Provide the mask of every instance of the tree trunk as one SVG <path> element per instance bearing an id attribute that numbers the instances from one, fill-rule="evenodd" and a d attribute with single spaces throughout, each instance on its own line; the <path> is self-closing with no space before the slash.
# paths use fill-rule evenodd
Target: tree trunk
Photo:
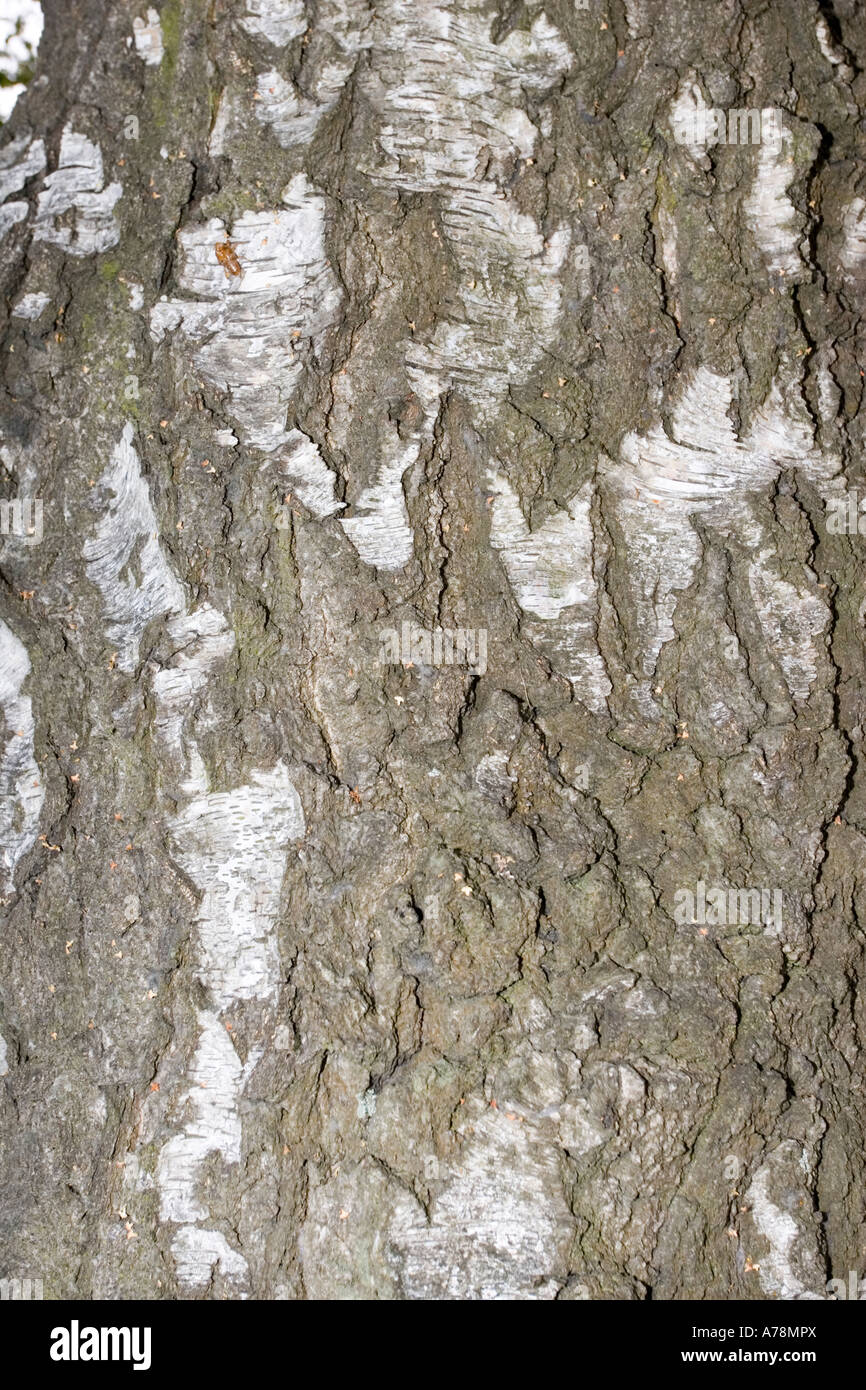
<path id="1" fill-rule="evenodd" d="M 0 149 L 4 499 L 0 612 L 0 810 L 3 976 L 0 998 L 0 1275 L 37 1278 L 54 1298 L 827 1298 L 830 1281 L 865 1275 L 862 955 L 866 880 L 861 537 L 857 534 L 866 232 L 862 163 L 866 41 L 855 2 L 480 0 L 49 0 L 36 77 L 16 106 Z"/>

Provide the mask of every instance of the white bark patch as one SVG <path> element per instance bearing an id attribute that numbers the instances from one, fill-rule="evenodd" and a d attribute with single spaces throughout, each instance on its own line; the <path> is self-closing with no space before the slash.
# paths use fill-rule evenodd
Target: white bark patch
<path id="1" fill-rule="evenodd" d="M 489 482 L 494 497 L 490 542 L 502 555 L 509 581 L 522 610 L 553 626 L 552 639 L 565 658 L 567 672 L 578 695 L 591 709 L 603 713 L 611 687 L 596 645 L 597 595 L 592 567 L 593 535 L 590 513 L 592 498 L 592 484 L 586 484 L 565 509 L 557 512 L 535 531 L 530 531 L 517 497 L 504 477 L 493 473 Z"/>
<path id="2" fill-rule="evenodd" d="M 122 193 L 122 185 L 116 181 L 104 188 L 103 160 L 99 147 L 85 136 L 73 131 L 68 125 L 63 132 L 57 169 L 46 177 L 38 201 L 34 239 L 49 242 L 78 257 L 104 252 L 120 240 L 120 231 L 113 210 Z M 69 213 L 74 213 L 73 225 L 69 225 Z"/>
<path id="3" fill-rule="evenodd" d="M 513 31 L 500 44 L 491 41 L 491 14 L 482 0 L 474 0 L 458 9 L 450 4 L 420 6 L 405 0 L 393 0 L 376 8 L 371 62 L 361 82 L 385 122 L 377 138 L 386 160 L 366 170 L 378 184 L 401 191 L 435 193 L 442 206 L 442 230 L 461 272 L 453 315 L 439 323 L 429 344 L 410 339 L 406 346 L 411 379 L 420 397 L 428 402 L 455 384 L 476 403 L 482 416 L 494 413 L 510 380 L 524 378 L 555 330 L 560 306 L 559 274 L 565 262 L 570 235 L 562 227 L 546 242 L 532 218 L 519 212 L 503 186 L 505 172 L 515 158 L 531 158 L 538 133 L 525 112 L 525 92 L 541 93 L 553 85 L 571 66 L 572 52 L 544 15 L 536 17 L 529 31 Z"/>
<path id="4" fill-rule="evenodd" d="M 5 725 L 3 749 L 0 759 L 0 859 L 4 891 L 12 891 L 16 863 L 32 846 L 36 839 L 39 818 L 44 800 L 44 789 L 34 750 L 35 729 L 30 696 L 22 695 L 22 687 L 32 667 L 25 647 L 6 624 L 0 620 L 0 705 Z"/>
<path id="5" fill-rule="evenodd" d="M 284 78 L 275 70 L 269 70 L 257 75 L 257 100 L 255 113 L 258 120 L 272 127 L 281 145 L 286 148 L 309 140 L 318 123 L 320 116 L 317 106 L 299 94 L 295 86 Z"/>
<path id="6" fill-rule="evenodd" d="M 493 473 L 489 482 L 494 498 L 491 534 L 491 544 L 503 552 L 510 579 L 522 608 L 546 620 L 558 618 L 564 609 L 584 603 L 590 598 L 593 586 L 589 568 L 592 538 L 589 516 L 590 493 L 586 488 L 573 499 L 567 511 L 559 511 L 535 532 L 530 532 L 516 495 L 503 477 Z"/>
<path id="7" fill-rule="evenodd" d="M 248 1268 L 246 1260 L 230 1247 L 224 1235 L 219 1232 L 186 1225 L 178 1231 L 172 1243 L 172 1252 L 176 1261 L 179 1282 L 188 1287 L 203 1287 L 210 1283 L 215 1266 L 219 1269 L 225 1280 L 244 1283 L 248 1277 Z"/>
<path id="8" fill-rule="evenodd" d="M 354 509 L 362 514 L 341 521 L 341 525 L 363 561 L 369 565 L 393 571 L 403 568 L 413 556 L 413 534 L 410 525 L 402 485 L 402 477 L 419 455 L 419 442 L 412 442 L 393 459 L 381 466 L 375 484 L 361 492 Z"/>
<path id="9" fill-rule="evenodd" d="M 857 269 L 866 258 L 866 203 L 862 198 L 856 197 L 846 210 L 843 220 L 843 243 L 839 258 L 844 269 L 849 272 Z"/>
<path id="10" fill-rule="evenodd" d="M 416 1209 L 401 1209 L 389 1233 L 395 1249 L 391 1259 L 401 1270 L 403 1290 L 408 1299 L 553 1300 L 564 1282 L 567 1268 L 566 1248 L 573 1229 L 573 1219 L 562 1192 L 557 1151 L 553 1143 L 543 1143 L 533 1137 L 530 1126 L 487 1113 L 476 1118 L 473 1137 L 466 1145 L 459 1168 L 432 1199 L 429 1221 Z"/>
<path id="11" fill-rule="evenodd" d="M 257 76 L 256 118 L 271 126 L 282 147 L 289 148 L 309 141 L 323 117 L 334 109 L 345 86 L 355 67 L 358 55 L 370 42 L 368 35 L 371 16 L 369 6 L 356 0 L 322 0 L 317 9 L 317 23 L 321 32 L 328 35 L 328 44 L 321 46 L 321 54 L 305 55 L 302 90 L 272 69 Z"/>
<path id="12" fill-rule="evenodd" d="M 785 394 L 776 378 L 765 400 L 756 412 L 746 444 L 756 453 L 773 460 L 782 468 L 800 468 L 815 484 L 820 484 L 840 473 L 841 463 L 838 456 L 823 452 L 816 447 L 814 441 L 814 427 L 811 416 L 806 408 L 799 388 L 794 386 Z"/>
<path id="13" fill-rule="evenodd" d="M 153 685 L 157 708 L 156 723 L 157 734 L 173 752 L 180 754 L 183 750 L 182 730 L 184 722 L 196 697 L 204 687 L 212 671 L 230 655 L 235 645 L 235 637 L 222 614 L 206 604 L 192 614 L 185 613 L 168 621 L 167 635 L 175 645 L 174 655 L 154 676 Z"/>
<path id="14" fill-rule="evenodd" d="M 787 189 L 797 172 L 789 153 L 791 146 L 791 132 L 777 124 L 774 128 L 777 138 L 763 141 L 758 152 L 757 165 L 752 189 L 744 204 L 747 221 L 762 251 L 769 271 L 779 275 L 795 275 L 803 265 L 799 250 L 800 232 L 796 210 L 787 195 Z"/>
<path id="15" fill-rule="evenodd" d="M 0 205 L 0 239 L 5 237 L 12 227 L 26 219 L 29 210 L 27 202 L 16 200 Z"/>
<path id="16" fill-rule="evenodd" d="M 480 274 L 463 285 L 457 295 L 462 307 L 461 321 L 440 322 L 430 343 L 407 342 L 409 378 L 420 399 L 429 405 L 447 390 L 455 388 L 474 403 L 480 423 L 494 418 L 511 382 L 524 380 L 555 334 L 560 312 L 560 274 L 566 262 L 570 235 L 564 227 L 556 230 L 546 244 L 533 219 L 514 210 L 493 194 L 486 195 L 482 185 L 475 207 L 461 206 L 452 217 L 446 210 L 442 220 L 463 275 Z"/>
<path id="17" fill-rule="evenodd" d="M 7 1075 L 9 1071 L 7 1045 L 5 1040 L 0 1034 L 0 1077 Z"/>
<path id="18" fill-rule="evenodd" d="M 673 410 L 669 433 L 660 420 L 643 436 L 628 434 L 621 445 L 621 457 L 629 470 L 626 485 L 658 501 L 687 503 L 692 506 L 711 504 L 727 498 L 734 499 L 747 488 L 757 489 L 771 482 L 777 473 L 772 457 L 754 451 L 737 439 L 729 413 L 732 401 L 731 381 L 701 366 L 684 388 Z"/>
<path id="19" fill-rule="evenodd" d="M 208 143 L 208 151 L 210 155 L 215 157 L 225 154 L 228 140 L 233 132 L 233 125 L 238 114 L 241 106 L 236 93 L 230 88 L 224 88 L 219 100 L 219 104 Z"/>
<path id="20" fill-rule="evenodd" d="M 810 639 L 822 630 L 829 615 L 822 599 L 804 587 L 782 586 L 773 564 L 772 538 L 756 523 L 747 506 L 749 494 L 764 491 L 784 468 L 800 468 L 816 482 L 824 482 L 838 472 L 838 460 L 821 455 L 813 446 L 813 430 L 801 401 L 785 399 L 776 383 L 744 440 L 738 440 L 728 413 L 732 399 L 731 381 L 701 366 L 688 383 L 673 408 L 668 430 L 659 422 L 644 435 L 631 433 L 623 440 L 620 464 L 601 467 L 606 485 L 614 485 L 614 515 L 626 539 L 629 583 L 636 616 L 635 628 L 643 635 L 645 675 L 652 676 L 662 644 L 674 637 L 673 618 L 678 592 L 691 584 L 702 550 L 690 516 L 699 512 L 705 522 L 725 532 L 736 529 L 749 538 L 758 553 L 751 581 L 767 639 L 793 693 L 803 698 L 816 675 L 817 651 Z M 793 605 L 783 624 L 777 614 L 782 601 Z"/>
<path id="21" fill-rule="evenodd" d="M 202 971 L 220 1010 L 240 1000 L 269 998 L 279 978 L 277 946 L 272 933 L 278 905 L 279 888 L 288 844 L 304 834 L 304 818 L 300 800 L 282 764 L 271 772 L 256 773 L 251 784 L 232 791 L 197 797 L 179 815 L 171 828 L 181 865 L 204 894 L 198 920 Z"/>
<path id="22" fill-rule="evenodd" d="M 441 220 L 430 229 L 443 239 L 460 273 L 449 310 L 426 342 L 412 336 L 403 345 L 409 382 L 422 404 L 422 423 L 408 445 L 386 441 L 375 478 L 362 481 L 351 504 L 363 513 L 340 522 L 365 562 L 396 571 L 412 557 L 412 540 L 400 480 L 431 434 L 442 394 L 454 388 L 473 403 L 480 425 L 495 416 L 512 380 L 525 378 L 556 331 L 560 308 L 560 276 L 566 262 L 570 236 L 565 226 L 554 231 L 547 243 L 534 219 L 520 212 L 506 188 L 515 160 L 531 158 L 538 132 L 525 112 L 526 93 L 540 94 L 555 84 L 572 64 L 571 51 L 544 15 L 535 17 L 529 30 L 514 30 L 499 44 L 491 40 L 492 17 L 484 0 L 422 5 L 403 0 L 386 0 L 376 7 L 369 34 L 370 58 L 361 79 L 362 89 L 382 119 L 377 144 L 384 157 L 364 169 L 377 185 L 395 191 L 435 194 Z"/>
<path id="23" fill-rule="evenodd" d="M 180 1223 L 171 1243 L 179 1282 L 186 1287 L 201 1287 L 209 1283 L 216 1265 L 225 1278 L 243 1287 L 248 1273 L 245 1259 L 229 1245 L 223 1234 L 192 1224 L 207 1220 L 209 1214 L 196 1195 L 200 1167 L 212 1152 L 221 1155 L 226 1164 L 240 1161 L 242 1130 L 237 1101 L 246 1077 L 228 1032 L 211 1010 L 198 1011 L 200 1032 L 190 1072 L 189 1088 L 180 1101 L 182 1127 L 161 1150 L 157 1164 L 161 1219 Z M 182 794 L 193 795 L 206 791 L 206 773 L 195 742 L 184 743 L 184 723 L 214 669 L 229 656 L 236 642 L 223 614 L 206 604 L 192 613 L 184 611 L 167 623 L 166 635 L 175 651 L 153 676 L 157 737 L 171 754 L 180 754 L 190 774 L 181 787 Z M 206 933 L 201 965 L 205 983 L 216 984 L 217 1006 L 227 1003 L 226 981 L 219 971 L 208 973 L 207 949 L 222 949 L 232 961 L 231 905 L 212 884 L 200 912 L 207 914 L 218 902 L 220 917 L 217 932 Z M 237 916 L 248 937 L 241 950 L 242 966 L 256 978 L 262 973 L 254 957 L 264 949 L 247 905 Z M 249 789 L 242 788 L 231 814 L 244 821 L 244 798 Z M 181 815 L 169 827 L 183 839 L 190 823 Z M 205 794 L 187 810 L 193 823 L 197 808 L 210 804 Z M 250 816 L 261 811 L 252 795 L 247 808 Z M 215 847 L 204 832 L 203 855 Z M 204 874 L 199 860 L 188 866 Z M 279 874 L 283 861 L 269 865 Z M 260 890 L 254 904 L 262 905 Z"/>
<path id="24" fill-rule="evenodd" d="M 183 1128 L 164 1147 L 157 1162 L 162 1218 L 183 1224 L 172 1240 L 179 1282 L 191 1288 L 207 1283 L 219 1248 L 225 1275 L 243 1281 L 247 1265 L 222 1236 L 195 1226 L 209 1217 L 197 1194 L 198 1175 L 208 1154 L 218 1152 L 229 1165 L 240 1162 L 242 1134 L 238 1103 L 247 1076 L 228 1033 L 216 1015 L 234 1005 L 272 999 L 279 985 L 279 954 L 274 934 L 280 886 L 288 844 L 305 833 L 302 803 L 282 764 L 272 771 L 254 773 L 251 783 L 231 792 L 197 796 L 175 819 L 170 830 L 178 861 L 204 895 L 197 916 L 199 970 L 212 998 L 215 1012 L 199 1012 L 201 1031 L 191 1071 L 191 1084 L 184 1106 Z M 207 623 L 213 637 L 224 641 L 212 616 Z"/>
<path id="25" fill-rule="evenodd" d="M 0 153 L 0 201 L 7 199 L 11 193 L 20 191 L 26 182 L 44 168 L 46 163 L 45 148 L 42 139 L 31 141 L 28 135 L 24 135 L 9 143 Z"/>
<path id="26" fill-rule="evenodd" d="M 484 198 L 489 190 L 478 178 L 477 160 L 483 144 L 488 148 L 493 170 L 500 171 L 515 154 L 529 158 L 535 144 L 535 130 L 524 111 L 524 92 L 549 90 L 571 66 L 571 51 L 545 15 L 537 17 L 528 31 L 514 30 L 500 43 L 492 42 L 490 9 L 480 0 L 467 0 L 459 7 L 449 0 L 439 4 L 418 5 L 409 0 L 387 0 L 376 8 L 371 71 L 363 82 L 387 122 L 379 136 L 389 163 L 372 171 L 377 180 L 417 191 L 444 191 L 467 196 L 475 186 Z"/>
<path id="27" fill-rule="evenodd" d="M 195 1182 L 198 1171 L 209 1153 L 219 1153 L 228 1164 L 240 1162 L 242 1129 L 236 1102 L 242 1071 L 242 1065 L 227 1030 L 212 1013 L 200 1010 L 198 1019 L 201 1030 L 190 1074 L 190 1088 L 181 1100 L 180 1109 L 185 1118 L 185 1127 L 164 1146 L 159 1155 L 157 1169 L 161 1219 L 181 1223 L 193 1223 L 207 1219 L 209 1213 L 196 1197 Z"/>
<path id="28" fill-rule="evenodd" d="M 459 1160 L 437 1179 L 427 1213 L 415 1197 L 369 1157 L 347 1169 L 341 1164 L 322 1185 L 311 1189 L 299 1242 L 306 1290 L 310 1298 L 328 1300 L 347 1298 L 429 1300 L 552 1300 L 567 1278 L 569 1244 L 573 1237 L 573 1218 L 562 1191 L 558 1151 L 552 1132 L 548 1140 L 537 1139 L 532 1126 L 467 1105 L 472 1117 L 460 1131 L 464 1142 Z"/>
<path id="29" fill-rule="evenodd" d="M 677 291 L 680 275 L 678 247 L 678 229 L 675 216 L 660 204 L 658 218 L 661 259 L 667 283 L 667 287 L 671 310 L 678 320 L 682 318 L 681 303 Z"/>
<path id="30" fill-rule="evenodd" d="M 32 321 L 38 319 L 51 301 L 48 294 L 38 292 L 24 295 L 17 303 L 12 310 L 12 316 Z"/>
<path id="31" fill-rule="evenodd" d="M 328 468 L 315 442 L 297 430 L 292 430 L 287 439 L 288 452 L 279 458 L 279 466 L 282 479 L 293 489 L 307 508 L 318 518 L 329 516 L 342 509 L 345 504 L 338 501 L 335 496 L 336 475 Z"/>
<path id="32" fill-rule="evenodd" d="M 825 59 L 834 67 L 847 67 L 843 54 L 834 43 L 825 17 L 821 15 L 816 22 L 816 36 L 820 50 Z"/>
<path id="33" fill-rule="evenodd" d="M 263 37 L 276 46 L 282 47 L 305 33 L 307 27 L 304 0 L 246 0 L 246 12 L 240 19 L 241 26 L 251 35 Z"/>
<path id="34" fill-rule="evenodd" d="M 790 1158 L 798 1146 L 792 1141 L 787 1141 L 775 1151 L 758 1171 L 746 1194 L 746 1201 L 758 1232 L 769 1244 L 769 1253 L 752 1253 L 753 1263 L 757 1264 L 761 1286 L 769 1296 L 784 1299 L 816 1298 L 821 1296 L 810 1292 L 801 1275 L 807 1272 L 813 1287 L 822 1287 L 823 1280 L 816 1256 L 791 1211 L 778 1204 L 778 1199 L 790 1186 L 790 1175 L 794 1165 Z M 791 1206 L 801 1195 L 800 1185 L 788 1193 Z"/>
<path id="35" fill-rule="evenodd" d="M 83 547 L 88 577 L 100 590 L 107 619 L 107 635 L 118 651 L 117 666 L 124 671 L 133 671 L 138 661 L 140 639 L 148 623 L 157 616 L 184 610 L 184 594 L 159 545 L 157 521 L 135 449 L 132 444 L 133 426 L 128 422 L 98 487 L 107 507 L 94 535 Z"/>
<path id="36" fill-rule="evenodd" d="M 25 200 L 7 201 L 11 194 L 21 191 L 27 181 L 42 170 L 46 163 L 45 148 L 42 140 L 31 141 L 27 134 L 9 143 L 0 153 L 0 239 L 5 236 L 12 227 L 26 218 L 30 207 Z"/>
<path id="37" fill-rule="evenodd" d="M 304 369 L 294 345 L 317 335 L 337 320 L 342 296 L 324 249 L 324 199 L 313 194 L 303 174 L 294 177 L 282 196 L 286 206 L 277 212 L 245 212 L 228 233 L 217 218 L 181 233 L 183 256 L 180 284 L 197 299 L 160 300 L 151 313 L 151 334 L 158 343 L 167 331 L 180 330 L 179 352 L 186 356 L 192 343 L 194 366 L 209 383 L 230 394 L 232 409 L 248 444 L 268 453 L 294 442 L 292 433 L 286 430 L 286 410 Z M 216 244 L 228 240 L 235 246 L 243 274 L 228 277 L 215 255 Z"/>
<path id="38" fill-rule="evenodd" d="M 773 550 L 763 550 L 749 568 L 749 582 L 752 595 L 765 637 L 778 659 L 791 695 L 802 700 L 808 697 L 809 690 L 816 677 L 818 654 L 814 641 L 823 631 L 831 618 L 827 606 L 819 596 L 782 580 L 772 567 Z"/>
<path id="39" fill-rule="evenodd" d="M 164 53 L 163 39 L 159 13 L 150 6 L 145 18 L 137 17 L 133 19 L 133 26 L 135 47 L 137 52 L 147 65 L 157 66 L 161 63 Z"/>

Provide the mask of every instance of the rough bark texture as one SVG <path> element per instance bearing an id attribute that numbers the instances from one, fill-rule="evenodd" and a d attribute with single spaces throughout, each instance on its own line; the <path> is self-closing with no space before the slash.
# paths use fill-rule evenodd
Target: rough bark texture
<path id="1" fill-rule="evenodd" d="M 863 538 L 827 528 L 827 500 L 862 486 L 862 319 L 866 234 L 862 156 L 866 34 L 854 0 L 611 1 L 365 0 L 49 0 L 36 79 L 16 108 L 0 149 L 4 495 L 44 499 L 44 537 L 2 540 L 0 1275 L 42 1277 L 48 1296 L 92 1298 L 813 1298 L 865 1265 L 862 1177 L 866 816 L 863 767 Z M 779 130 L 758 144 L 680 142 L 674 123 L 701 108 L 776 108 Z M 382 635 L 402 626 L 487 635 L 486 662 L 401 650 L 388 665 Z M 698 885 L 766 894 L 758 916 L 678 911 Z"/>

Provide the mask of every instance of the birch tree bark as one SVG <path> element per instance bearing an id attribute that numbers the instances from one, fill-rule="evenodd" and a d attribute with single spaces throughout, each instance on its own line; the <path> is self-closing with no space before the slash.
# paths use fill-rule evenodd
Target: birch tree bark
<path id="1" fill-rule="evenodd" d="M 49 1296 L 78 1298 L 811 1299 L 866 1271 L 862 1175 L 866 814 L 863 767 L 862 368 L 866 201 L 862 160 L 865 37 L 855 2 L 653 0 L 187 0 L 50 2 L 35 80 L 17 104 L 0 149 L 3 499 L 41 500 L 26 529 L 7 508 L 0 599 L 2 986 L 0 990 L 0 1274 L 43 1278 Z"/>

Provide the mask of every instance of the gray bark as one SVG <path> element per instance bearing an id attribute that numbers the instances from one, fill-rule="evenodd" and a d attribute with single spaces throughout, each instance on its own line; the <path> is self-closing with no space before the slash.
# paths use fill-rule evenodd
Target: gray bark
<path id="1" fill-rule="evenodd" d="M 853 0 L 660 4 L 658 0 L 438 0 L 155 0 L 154 5 L 50 2 L 35 80 L 16 108 L 1 146 L 3 498 L 41 498 L 44 535 L 4 536 L 0 558 L 0 836 L 3 840 L 0 1021 L 0 1275 L 42 1278 L 49 1296 L 88 1298 L 825 1298 L 830 1280 L 866 1275 L 862 1176 L 864 875 L 862 537 L 827 519 L 863 483 L 864 37 Z M 720 140 L 700 132 L 706 108 L 726 113 Z M 759 142 L 732 112 L 764 112 Z"/>

